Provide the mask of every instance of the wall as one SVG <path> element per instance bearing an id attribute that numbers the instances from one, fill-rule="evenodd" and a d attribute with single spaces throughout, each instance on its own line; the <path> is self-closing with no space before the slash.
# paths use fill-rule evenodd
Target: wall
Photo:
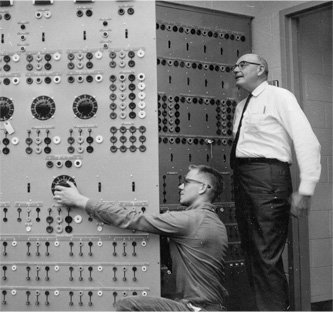
<path id="1" fill-rule="evenodd" d="M 269 80 L 279 80 L 281 84 L 281 64 L 280 41 L 279 16 L 279 11 L 291 7 L 292 7 L 308 1 L 172 1 L 182 4 L 191 5 L 238 14 L 247 15 L 254 17 L 252 24 L 252 40 L 253 52 L 261 55 L 266 58 L 270 67 L 270 75 Z"/>

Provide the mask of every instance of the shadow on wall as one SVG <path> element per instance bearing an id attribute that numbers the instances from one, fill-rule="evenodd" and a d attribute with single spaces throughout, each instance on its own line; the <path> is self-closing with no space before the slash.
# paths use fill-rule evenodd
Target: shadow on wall
<path id="1" fill-rule="evenodd" d="M 332 306 L 333 301 L 331 300 L 327 301 L 325 301 L 313 303 L 311 305 L 311 311 L 332 311 L 333 305 Z"/>

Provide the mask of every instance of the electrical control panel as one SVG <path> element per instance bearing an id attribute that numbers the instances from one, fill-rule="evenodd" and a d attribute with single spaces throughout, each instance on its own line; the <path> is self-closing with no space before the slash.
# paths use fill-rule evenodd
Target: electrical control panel
<path id="1" fill-rule="evenodd" d="M 226 304 L 228 310 L 245 310 L 249 308 L 251 300 L 235 214 L 232 171 L 229 165 L 229 158 L 232 141 L 232 125 L 235 106 L 246 95 L 235 86 L 235 80 L 231 68 L 240 56 L 251 51 L 251 17 L 198 8 L 190 6 L 159 2 L 157 6 L 157 20 L 156 24 L 157 42 L 158 104 L 160 184 L 160 201 L 162 210 L 178 210 L 179 194 L 177 188 L 187 173 L 189 164 L 206 164 L 220 171 L 224 178 L 224 190 L 218 202 L 220 216 L 226 226 L 229 240 L 228 254 L 225 262 L 226 272 L 226 286 L 231 296 Z M 174 280 L 167 254 L 162 254 L 162 294 L 170 298 L 174 296 Z M 167 241 L 162 239 L 162 246 L 167 245 Z M 245 306 L 240 305 L 245 302 Z"/>
<path id="2" fill-rule="evenodd" d="M 53 199 L 54 187 L 71 181 L 88 197 L 142 213 L 159 212 L 158 163 L 158 113 L 157 109 L 155 3 L 150 1 L 16 1 L 0 1 L 0 89 L 0 145 L 1 167 L 0 192 L 1 234 L 1 310 L 29 311 L 112 310 L 116 301 L 129 295 L 146 296 L 160 296 L 159 237 L 146 233 L 121 230 L 90 218 L 85 212 L 57 205 Z"/>

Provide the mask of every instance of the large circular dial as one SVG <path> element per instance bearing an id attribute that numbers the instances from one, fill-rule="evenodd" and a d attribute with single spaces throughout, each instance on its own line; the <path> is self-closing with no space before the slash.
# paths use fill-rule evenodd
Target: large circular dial
<path id="1" fill-rule="evenodd" d="M 11 99 L 10 99 L 6 97 L 0 97 L 0 121 L 5 121 L 12 117 L 12 116 L 14 112 L 14 105 Z"/>
<path id="2" fill-rule="evenodd" d="M 54 115 L 55 111 L 55 103 L 53 99 L 47 96 L 42 95 L 44 96 L 39 96 L 33 100 L 32 104 L 31 105 L 31 111 L 34 117 L 40 120 L 47 120 L 51 118 Z"/>
<path id="3" fill-rule="evenodd" d="M 97 102 L 93 96 L 87 94 L 83 94 L 75 98 L 74 102 L 73 103 L 73 111 L 75 115 L 81 119 L 88 119 L 92 117 L 96 114 L 98 107 L 98 106 Z"/>
<path id="4" fill-rule="evenodd" d="M 76 186 L 75 180 L 71 177 L 67 175 L 61 175 L 57 177 L 53 180 L 51 187 L 51 190 L 54 195 L 55 189 L 55 187 L 58 185 L 64 186 L 68 186 L 67 181 L 74 183 Z"/>

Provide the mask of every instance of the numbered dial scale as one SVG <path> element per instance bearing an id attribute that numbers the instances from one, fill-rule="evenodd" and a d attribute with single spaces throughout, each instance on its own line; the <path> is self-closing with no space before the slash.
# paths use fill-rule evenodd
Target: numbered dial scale
<path id="1" fill-rule="evenodd" d="M 96 99 L 92 96 L 87 94 L 83 94 L 75 98 L 74 102 L 73 103 L 73 111 L 76 116 L 81 119 L 88 119 L 92 117 L 96 114 L 98 107 L 98 105 Z"/>
<path id="2" fill-rule="evenodd" d="M 0 121 L 5 121 L 12 117 L 14 112 L 14 105 L 12 100 L 6 97 L 0 97 Z"/>
<path id="3" fill-rule="evenodd" d="M 31 105 L 31 111 L 33 116 L 39 120 L 47 120 L 51 118 L 54 115 L 55 111 L 55 104 L 54 100 L 50 97 L 46 96 L 42 95 L 44 96 L 39 96 L 33 100 L 33 101 Z"/>
<path id="4" fill-rule="evenodd" d="M 71 177 L 67 175 L 61 175 L 57 177 L 53 180 L 51 187 L 51 190 L 53 194 L 54 194 L 56 186 L 59 185 L 64 186 L 68 186 L 68 183 L 66 182 L 72 182 L 76 187 L 76 183 L 75 180 Z"/>

